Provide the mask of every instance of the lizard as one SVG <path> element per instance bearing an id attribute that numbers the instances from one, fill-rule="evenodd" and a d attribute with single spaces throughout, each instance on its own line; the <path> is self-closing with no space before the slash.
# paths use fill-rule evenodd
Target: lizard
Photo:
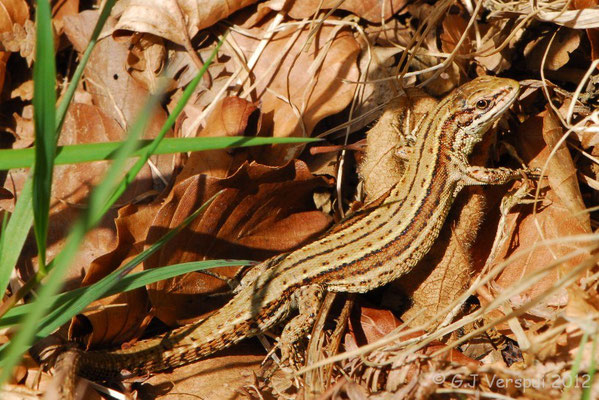
<path id="1" fill-rule="evenodd" d="M 367 292 L 399 278 L 409 272 L 429 250 L 437 237 L 455 198 L 466 185 L 500 185 L 524 176 L 536 176 L 536 172 L 529 169 L 489 168 L 469 166 L 468 156 L 490 127 L 514 102 L 519 92 L 519 83 L 513 79 L 481 76 L 457 88 L 438 103 L 419 124 L 415 142 L 408 151 L 405 169 L 400 182 L 380 197 L 347 217 L 318 239 L 294 251 L 273 257 L 259 264 L 243 278 L 235 294 L 229 302 L 204 320 L 178 328 L 159 337 L 139 341 L 127 349 L 87 351 L 73 349 L 76 355 L 71 366 L 79 375 L 93 380 L 115 378 L 125 371 L 139 375 L 170 369 L 193 362 L 268 330 L 288 319 L 296 308 L 299 313 L 287 323 L 279 339 L 283 359 L 289 360 L 290 348 L 310 330 L 325 291 L 357 293 Z"/>

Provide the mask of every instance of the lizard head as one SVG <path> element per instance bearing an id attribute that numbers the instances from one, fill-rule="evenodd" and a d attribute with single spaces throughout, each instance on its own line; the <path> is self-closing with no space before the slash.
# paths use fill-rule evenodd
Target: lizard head
<path id="1" fill-rule="evenodd" d="M 453 145 L 454 149 L 460 149 L 461 152 L 469 154 L 472 150 L 473 146 L 480 141 L 487 130 L 507 109 L 515 100 L 519 92 L 519 85 L 517 81 L 511 79 L 486 76 L 481 76 L 461 86 L 450 95 L 456 107 L 453 111 L 455 115 L 455 121 L 458 127 Z"/>

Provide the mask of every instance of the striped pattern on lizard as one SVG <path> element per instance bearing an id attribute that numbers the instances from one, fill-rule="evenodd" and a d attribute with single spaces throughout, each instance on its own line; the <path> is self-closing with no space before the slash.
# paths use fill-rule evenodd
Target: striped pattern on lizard
<path id="1" fill-rule="evenodd" d="M 109 351 L 78 351 L 74 367 L 80 375 L 94 379 L 116 377 L 124 370 L 138 374 L 168 369 L 189 363 L 265 331 L 286 320 L 294 309 L 299 309 L 299 314 L 286 325 L 280 339 L 285 356 L 290 345 L 302 338 L 310 328 L 324 292 L 367 292 L 401 277 L 413 268 L 432 246 L 455 198 L 462 188 L 469 185 L 493 185 L 502 184 L 532 172 L 528 170 L 493 169 L 469 166 L 468 156 L 487 130 L 515 100 L 519 91 L 519 83 L 510 79 L 484 76 L 477 78 L 453 91 L 441 101 L 418 126 L 417 140 L 411 149 L 401 183 L 361 210 L 342 221 L 317 240 L 295 251 L 274 257 L 256 266 L 256 270 L 244 278 L 238 291 L 228 303 L 205 320 L 176 329 L 163 336 L 138 342 L 128 349 Z"/>

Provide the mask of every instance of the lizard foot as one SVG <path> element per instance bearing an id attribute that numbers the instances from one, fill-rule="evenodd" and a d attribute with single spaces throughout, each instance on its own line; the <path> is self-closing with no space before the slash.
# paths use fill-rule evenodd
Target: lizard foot
<path id="1" fill-rule="evenodd" d="M 299 314 L 287 323 L 283 331 L 275 348 L 279 348 L 281 352 L 282 362 L 289 365 L 293 369 L 299 369 L 303 364 L 305 360 L 303 356 L 301 343 L 312 328 L 319 308 L 322 302 L 324 290 L 320 285 L 311 285 L 299 289 L 294 293 L 293 298 L 294 306 L 299 310 Z"/>

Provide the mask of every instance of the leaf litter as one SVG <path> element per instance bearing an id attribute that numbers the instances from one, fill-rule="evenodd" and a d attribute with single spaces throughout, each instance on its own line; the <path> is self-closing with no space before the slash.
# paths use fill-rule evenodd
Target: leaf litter
<path id="1" fill-rule="evenodd" d="M 319 340 L 316 354 L 308 354 L 318 374 L 291 375 L 271 362 L 260 367 L 264 352 L 254 340 L 210 358 L 127 387 L 141 396 L 192 394 L 205 398 L 357 398 L 492 397 L 516 398 L 579 397 L 584 391 L 597 392 L 592 380 L 598 313 L 596 250 L 599 122 L 598 103 L 599 6 L 595 0 L 539 2 L 367 1 L 265 1 L 209 2 L 123 0 L 118 2 L 86 69 L 58 143 L 73 144 L 120 140 L 162 74 L 171 80 L 164 106 L 154 112 L 145 134 L 151 139 L 225 30 L 231 30 L 223 48 L 177 122 L 169 137 L 223 136 L 326 137 L 331 151 L 313 156 L 303 144 L 154 156 L 121 200 L 89 234 L 68 276 L 65 289 L 94 283 L 146 248 L 219 190 L 225 189 L 197 220 L 141 266 L 140 270 L 190 261 L 223 258 L 260 260 L 298 247 L 325 231 L 343 213 L 375 198 L 398 180 L 404 167 L 396 152 L 435 100 L 474 77 L 486 74 L 513 77 L 524 86 L 517 103 L 476 153 L 478 165 L 528 166 L 541 168 L 547 177 L 537 182 L 518 182 L 498 188 L 472 188 L 461 194 L 434 248 L 412 273 L 374 294 L 357 298 L 345 333 L 333 326 L 346 299 L 336 298 L 311 340 Z M 224 303 L 247 268 L 230 268 L 191 273 L 97 301 L 53 337 L 76 339 L 91 348 L 129 346 L 142 337 L 204 317 Z M 22 0 L 3 0 L 0 22 L 0 86 L 3 90 L 2 148 L 32 147 L 31 76 L 34 11 Z M 107 162 L 56 167 L 52 201 L 48 260 L 61 250 L 70 222 L 80 213 L 92 186 L 100 180 Z M 99 13 L 75 0 L 63 0 L 54 7 L 54 25 L 59 61 L 58 92 L 62 93 Z M 5 172 L 0 190 L 0 213 L 11 213 L 27 173 L 25 169 Z M 45 392 L 49 379 L 45 373 L 35 381 L 36 365 L 27 359 L 8 390 Z M 15 293 L 36 268 L 35 243 L 29 240 L 5 297 Z M 515 356 L 485 336 L 490 327 L 522 353 Z M 347 146 L 367 139 L 364 146 Z"/>

